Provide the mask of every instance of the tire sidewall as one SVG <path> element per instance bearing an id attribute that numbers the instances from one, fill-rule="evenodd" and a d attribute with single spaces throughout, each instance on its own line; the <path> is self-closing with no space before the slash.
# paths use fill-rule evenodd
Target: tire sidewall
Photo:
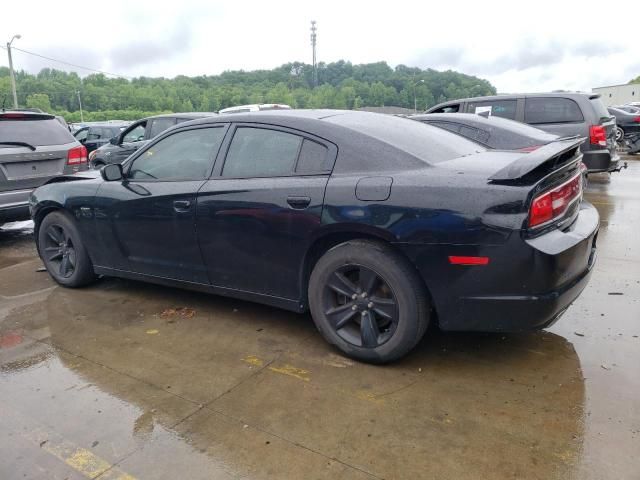
<path id="1" fill-rule="evenodd" d="M 86 284 L 89 277 L 93 275 L 93 269 L 78 230 L 74 222 L 69 215 L 60 211 L 55 211 L 45 216 L 40 225 L 38 232 L 38 250 L 41 258 L 48 272 L 56 282 L 64 286 L 74 287 Z M 76 265 L 73 274 L 67 278 L 59 276 L 56 272 L 52 270 L 52 267 L 44 258 L 45 239 L 47 234 L 47 229 L 52 225 L 57 225 L 63 228 L 72 240 L 76 255 Z"/>
<path id="2" fill-rule="evenodd" d="M 343 244 L 327 252 L 317 263 L 312 273 L 309 284 L 309 305 L 316 326 L 328 342 L 334 345 L 351 357 L 373 363 L 384 363 L 402 356 L 415 345 L 421 333 L 419 316 L 425 314 L 415 293 L 419 285 L 414 285 L 415 277 L 407 277 L 406 272 L 397 265 L 398 259 L 381 249 L 371 248 L 362 248 L 349 244 Z M 365 348 L 354 345 L 341 338 L 332 328 L 323 311 L 323 301 L 324 289 L 328 279 L 335 271 L 345 265 L 361 265 L 374 271 L 384 280 L 392 291 L 397 301 L 399 318 L 397 327 L 391 338 L 383 344 L 374 348 Z"/>

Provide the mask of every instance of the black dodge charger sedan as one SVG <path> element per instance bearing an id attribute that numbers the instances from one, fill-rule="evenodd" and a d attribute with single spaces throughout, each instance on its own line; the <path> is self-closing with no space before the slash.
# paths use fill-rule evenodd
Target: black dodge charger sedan
<path id="1" fill-rule="evenodd" d="M 84 286 L 102 274 L 184 287 L 260 302 L 299 312 L 310 311 L 321 334 L 347 355 L 367 362 L 387 362 L 403 356 L 417 344 L 432 321 L 444 330 L 519 331 L 543 328 L 554 322 L 584 289 L 594 265 L 599 218 L 594 207 L 582 199 L 583 170 L 579 139 L 559 140 L 529 152 L 491 151 L 456 134 L 412 120 L 363 112 L 319 110 L 294 110 L 221 116 L 186 122 L 162 133 L 121 165 L 110 164 L 97 171 L 59 177 L 34 191 L 30 203 L 39 253 L 53 279 L 67 287 Z"/>

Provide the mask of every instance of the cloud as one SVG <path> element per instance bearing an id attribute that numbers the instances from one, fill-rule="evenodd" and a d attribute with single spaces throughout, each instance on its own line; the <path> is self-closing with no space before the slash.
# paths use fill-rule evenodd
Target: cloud
<path id="1" fill-rule="evenodd" d="M 185 23 L 179 23 L 167 36 L 153 37 L 150 38 L 146 36 L 141 40 L 136 40 L 116 46 L 109 51 L 106 56 L 106 61 L 116 71 L 121 70 L 125 71 L 131 68 L 137 68 L 160 62 L 164 62 L 177 56 L 189 49 L 192 43 L 192 35 L 190 27 Z"/>
<path id="2" fill-rule="evenodd" d="M 620 51 L 620 47 L 614 44 L 603 44 L 590 41 L 576 44 L 572 44 L 556 39 L 549 39 L 545 41 L 533 38 L 525 38 L 510 44 L 507 52 L 493 55 L 485 50 L 479 51 L 457 47 L 433 48 L 416 54 L 406 63 L 424 68 L 451 68 L 475 75 L 496 75 L 511 71 L 520 71 L 538 67 L 550 67 L 564 62 L 569 58 L 581 57 L 587 59 L 598 57 L 605 57 Z"/>

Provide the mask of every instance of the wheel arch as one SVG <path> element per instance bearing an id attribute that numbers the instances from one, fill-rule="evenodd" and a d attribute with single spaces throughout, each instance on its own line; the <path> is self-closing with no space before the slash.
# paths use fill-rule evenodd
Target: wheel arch
<path id="1" fill-rule="evenodd" d="M 36 211 L 32 218 L 34 225 L 34 236 L 36 247 L 39 253 L 39 242 L 37 241 L 39 232 L 39 229 L 43 219 L 50 213 L 54 211 L 66 211 L 62 205 L 56 202 L 52 201 L 48 201 L 38 206 Z"/>
<path id="2" fill-rule="evenodd" d="M 308 309 L 308 289 L 311 273 L 317 262 L 326 252 L 338 245 L 353 240 L 369 240 L 385 244 L 415 268 L 418 277 L 430 303 L 432 311 L 432 322 L 437 325 L 437 314 L 430 290 L 421 274 L 404 252 L 393 243 L 394 237 L 390 232 L 377 228 L 364 225 L 344 225 L 339 228 L 326 229 L 312 241 L 305 255 L 300 272 L 300 294 L 304 312 Z"/>

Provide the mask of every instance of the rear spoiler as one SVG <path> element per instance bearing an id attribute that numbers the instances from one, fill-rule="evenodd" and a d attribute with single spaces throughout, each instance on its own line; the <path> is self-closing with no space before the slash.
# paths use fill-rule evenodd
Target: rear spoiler
<path id="1" fill-rule="evenodd" d="M 553 160 L 554 166 L 566 159 L 561 158 L 565 153 L 570 152 L 580 146 L 587 139 L 577 136 L 561 138 L 542 147 L 530 153 L 525 154 L 491 176 L 488 180 L 497 181 L 510 181 L 520 179 L 535 169 L 548 162 Z M 572 154 L 569 158 L 574 157 Z"/>

